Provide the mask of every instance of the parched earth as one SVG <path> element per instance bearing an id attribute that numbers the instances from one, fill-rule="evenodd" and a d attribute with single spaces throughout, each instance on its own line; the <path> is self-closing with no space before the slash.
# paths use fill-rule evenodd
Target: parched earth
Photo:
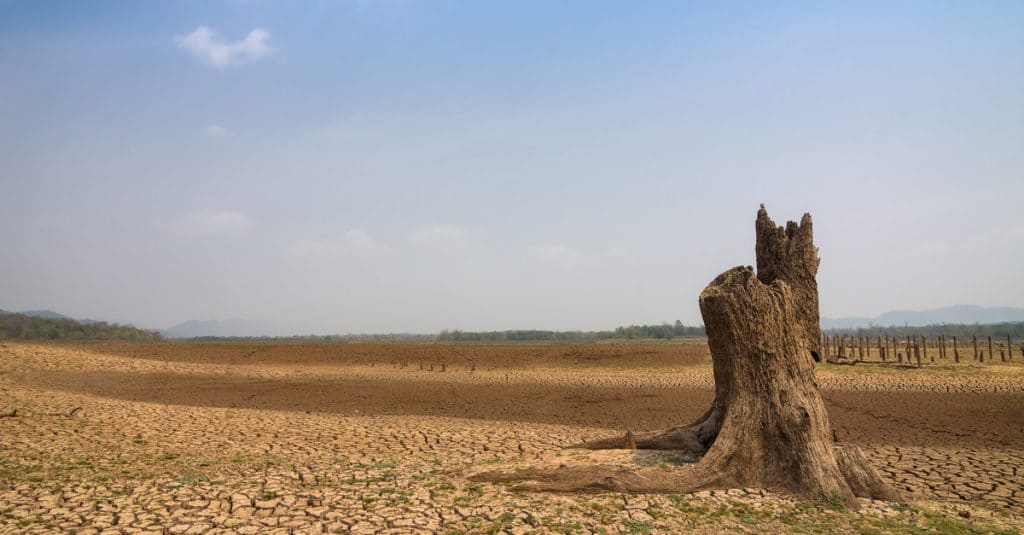
<path id="1" fill-rule="evenodd" d="M 911 371 L 862 366 L 822 367 L 817 375 L 839 440 L 859 445 L 887 478 L 909 495 L 908 505 L 864 501 L 862 511 L 795 500 L 756 488 L 683 495 L 564 495 L 517 493 L 504 486 L 468 482 L 467 476 L 479 471 L 545 464 L 598 463 L 686 463 L 670 454 L 622 450 L 591 452 L 566 448 L 582 440 L 679 423 L 698 417 L 712 400 L 710 362 L 703 344 L 475 345 L 393 344 L 37 344 L 0 342 L 0 414 L 17 408 L 16 416 L 0 418 L 0 532 L 298 532 L 675 532 L 800 531 L 859 532 L 1019 532 L 1024 520 L 1024 371 L 1019 364 L 936 366 Z"/>

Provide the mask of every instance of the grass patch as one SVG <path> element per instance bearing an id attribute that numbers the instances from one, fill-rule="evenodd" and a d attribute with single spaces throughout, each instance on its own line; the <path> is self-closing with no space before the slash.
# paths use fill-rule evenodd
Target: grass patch
<path id="1" fill-rule="evenodd" d="M 648 522 L 639 521 L 627 519 L 623 523 L 624 527 L 631 533 L 638 534 L 650 534 L 653 528 L 653 526 Z"/>

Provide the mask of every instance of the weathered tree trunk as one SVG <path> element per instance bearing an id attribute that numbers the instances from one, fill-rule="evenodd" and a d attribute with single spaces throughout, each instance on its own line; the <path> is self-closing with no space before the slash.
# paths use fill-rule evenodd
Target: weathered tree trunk
<path id="1" fill-rule="evenodd" d="M 592 467 L 521 471 L 514 474 L 485 473 L 474 477 L 479 480 L 532 481 L 524 487 L 541 490 L 613 490 L 643 492 L 683 492 L 706 488 L 758 487 L 783 490 L 807 497 L 839 499 L 852 505 L 855 496 L 894 500 L 899 495 L 885 483 L 856 447 L 836 445 L 825 407 L 814 379 L 814 362 L 820 359 L 820 331 L 816 277 L 819 260 L 813 241 L 811 215 L 805 214 L 799 225 L 790 221 L 785 228 L 775 226 L 762 206 L 756 221 L 757 273 L 750 266 L 730 269 L 713 280 L 701 293 L 699 301 L 713 361 L 716 397 L 707 412 L 692 424 L 660 431 L 630 434 L 630 445 L 643 449 L 675 449 L 704 455 L 695 465 L 667 470 L 663 468 L 628 470 Z M 590 448 L 623 448 L 627 439 L 619 437 L 584 444 Z"/>

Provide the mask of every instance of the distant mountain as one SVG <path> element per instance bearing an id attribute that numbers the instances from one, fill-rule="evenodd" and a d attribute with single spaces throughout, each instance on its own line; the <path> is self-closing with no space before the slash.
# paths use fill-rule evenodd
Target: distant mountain
<path id="1" fill-rule="evenodd" d="M 79 321 L 51 311 L 29 311 L 25 313 L 0 312 L 0 339 L 45 340 L 160 340 L 160 334 L 155 331 L 140 329 L 130 325 L 122 325 L 114 323 Z"/>
<path id="2" fill-rule="evenodd" d="M 33 310 L 18 312 L 17 313 L 27 316 L 45 319 L 65 319 L 74 321 L 85 324 L 100 323 L 102 322 L 99 320 L 74 318 L 48 309 L 44 309 L 42 310 Z M 6 311 L 0 310 L 0 314 Z M 13 313 L 15 312 L 5 312 L 7 313 Z"/>
<path id="3" fill-rule="evenodd" d="M 828 329 L 837 328 L 841 329 L 874 326 L 921 326 L 941 324 L 985 324 L 1024 321 L 1024 308 L 1008 307 L 983 307 L 975 305 L 955 305 L 949 307 L 918 311 L 906 310 L 894 310 L 873 318 L 862 317 L 826 318 L 821 319 L 822 327 Z"/>
<path id="4" fill-rule="evenodd" d="M 297 334 L 297 330 L 288 326 L 265 322 L 252 321 L 240 318 L 233 318 L 225 320 L 189 320 L 162 331 L 163 336 L 167 338 L 223 337 L 249 337 L 272 336 L 287 336 Z"/>
<path id="5" fill-rule="evenodd" d="M 48 319 L 75 319 L 70 317 L 51 310 L 31 310 L 29 311 L 24 311 L 19 313 L 28 316 L 41 318 Z"/>

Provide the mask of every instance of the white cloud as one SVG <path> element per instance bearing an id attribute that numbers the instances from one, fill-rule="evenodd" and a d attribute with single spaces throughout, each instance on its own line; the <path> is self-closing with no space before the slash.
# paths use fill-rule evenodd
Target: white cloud
<path id="1" fill-rule="evenodd" d="M 582 259 L 582 255 L 577 251 L 562 245 L 550 245 L 536 248 L 532 251 L 534 256 L 551 263 L 564 268 L 571 268 L 577 265 Z"/>
<path id="2" fill-rule="evenodd" d="M 230 131 L 224 127 L 216 124 L 210 124 L 203 127 L 202 131 L 204 136 L 212 138 L 216 138 L 225 137 L 230 135 Z"/>
<path id="3" fill-rule="evenodd" d="M 199 26 L 196 30 L 184 36 L 179 35 L 174 38 L 177 46 L 209 65 L 219 68 L 228 66 L 257 61 L 269 55 L 275 51 L 268 43 L 270 36 L 268 31 L 258 28 L 251 30 L 245 38 L 232 42 L 225 41 L 211 29 L 205 26 Z"/>
<path id="4" fill-rule="evenodd" d="M 929 257 L 941 255 L 946 253 L 951 249 L 945 241 L 930 241 L 919 244 L 910 250 L 910 256 L 915 257 Z"/>
<path id="5" fill-rule="evenodd" d="M 288 249 L 288 254 L 293 256 L 302 257 L 324 257 L 335 256 L 341 254 L 337 243 L 324 240 L 302 239 L 291 244 Z"/>
<path id="6" fill-rule="evenodd" d="M 408 237 L 409 241 L 420 246 L 439 249 L 460 249 L 467 246 L 472 237 L 472 232 L 452 225 L 437 225 L 431 227 L 414 231 Z"/>
<path id="7" fill-rule="evenodd" d="M 341 238 L 336 240 L 304 239 L 296 241 L 289 246 L 287 251 L 289 255 L 300 257 L 325 257 L 348 256 L 367 258 L 380 255 L 389 251 L 389 247 L 373 239 L 364 229 L 353 229 L 346 232 Z"/>
<path id="8" fill-rule="evenodd" d="M 252 226 L 252 222 L 243 212 L 233 211 L 217 212 L 201 211 L 187 216 L 178 222 L 178 229 L 189 233 L 214 234 L 237 232 L 246 230 Z"/>
<path id="9" fill-rule="evenodd" d="M 987 245 L 1007 244 L 1024 240 L 1024 225 L 1014 225 L 1016 226 L 994 228 L 975 234 L 967 239 L 968 242 L 983 242 Z"/>
<path id="10" fill-rule="evenodd" d="M 343 249 L 346 254 L 358 256 L 371 256 L 386 251 L 388 248 L 376 241 L 365 231 L 361 229 L 354 229 L 346 232 L 342 241 Z"/>

